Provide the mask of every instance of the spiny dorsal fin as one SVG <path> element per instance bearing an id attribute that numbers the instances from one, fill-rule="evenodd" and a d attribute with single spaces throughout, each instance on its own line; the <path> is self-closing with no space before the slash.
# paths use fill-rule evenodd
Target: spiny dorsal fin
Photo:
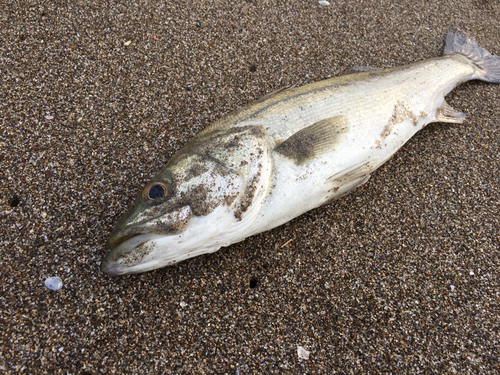
<path id="1" fill-rule="evenodd" d="M 340 144 L 345 140 L 346 135 L 350 128 L 350 124 L 345 115 L 340 115 L 321 120 L 305 128 L 294 134 L 289 138 L 278 146 L 275 151 L 283 156 L 294 160 L 296 164 L 300 165 L 311 159 L 316 158 L 327 152 L 334 150 Z"/>
<path id="2" fill-rule="evenodd" d="M 437 111 L 436 121 L 440 122 L 451 123 L 463 123 L 466 117 L 466 114 L 454 109 L 445 101 L 444 101 L 441 107 Z"/>

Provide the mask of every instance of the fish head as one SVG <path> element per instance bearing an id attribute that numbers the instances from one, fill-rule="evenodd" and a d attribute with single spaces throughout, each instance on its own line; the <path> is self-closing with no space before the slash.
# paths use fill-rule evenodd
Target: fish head
<path id="1" fill-rule="evenodd" d="M 255 129 L 244 127 L 235 130 L 215 133 L 196 138 L 182 149 L 169 162 L 145 187 L 135 202 L 119 220 L 109 238 L 107 244 L 110 250 L 102 262 L 101 269 L 104 273 L 111 275 L 119 275 L 143 272 L 174 264 L 185 259 L 214 251 L 233 242 L 251 222 L 267 190 L 270 173 L 270 161 L 269 148 L 261 128 Z"/>

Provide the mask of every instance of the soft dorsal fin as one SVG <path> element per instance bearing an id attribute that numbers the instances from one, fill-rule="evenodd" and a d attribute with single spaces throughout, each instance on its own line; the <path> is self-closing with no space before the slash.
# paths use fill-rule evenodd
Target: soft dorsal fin
<path id="1" fill-rule="evenodd" d="M 368 66 L 358 66 L 356 65 L 351 67 L 344 73 L 345 75 L 350 74 L 358 73 L 376 71 L 380 69 L 374 67 Z"/>
<path id="2" fill-rule="evenodd" d="M 281 155 L 290 159 L 294 160 L 296 164 L 300 165 L 323 154 L 333 150 L 346 139 L 346 135 L 350 128 L 350 123 L 346 116 L 340 115 L 321 120 L 301 130 L 294 134 L 278 146 L 274 150 Z"/>
<path id="3" fill-rule="evenodd" d="M 276 90 L 261 97 L 254 101 L 253 103 L 257 103 L 265 101 L 267 99 L 273 95 L 294 87 L 294 85 L 290 85 L 283 87 Z"/>
<path id="4" fill-rule="evenodd" d="M 447 123 L 463 123 L 466 117 L 465 114 L 453 108 L 445 101 L 444 101 L 441 107 L 437 110 L 436 121 Z"/>

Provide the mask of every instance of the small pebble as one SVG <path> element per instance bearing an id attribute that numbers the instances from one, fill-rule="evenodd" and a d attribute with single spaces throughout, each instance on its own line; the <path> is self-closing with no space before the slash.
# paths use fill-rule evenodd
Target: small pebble
<path id="1" fill-rule="evenodd" d="M 53 290 L 59 290 L 62 288 L 63 284 L 62 280 L 58 277 L 57 276 L 55 277 L 48 277 L 45 281 L 45 286 L 50 289 Z"/>
<path id="2" fill-rule="evenodd" d="M 309 356 L 310 352 L 308 351 L 303 347 L 298 345 L 297 348 L 297 352 L 299 359 L 309 360 Z"/>

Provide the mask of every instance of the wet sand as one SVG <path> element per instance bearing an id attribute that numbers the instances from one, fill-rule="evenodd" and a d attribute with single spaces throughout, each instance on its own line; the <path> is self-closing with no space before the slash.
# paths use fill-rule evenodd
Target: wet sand
<path id="1" fill-rule="evenodd" d="M 476 81 L 462 85 L 446 98 L 453 107 L 468 114 L 465 124 L 431 124 L 414 137 L 364 185 L 339 201 L 308 213 L 282 226 L 211 254 L 141 275 L 112 278 L 101 274 L 99 264 L 106 252 L 105 243 L 114 223 L 159 168 L 190 138 L 224 114 L 279 88 L 307 83 L 344 73 L 350 66 L 396 67 L 441 54 L 447 30 L 456 28 L 477 39 L 480 45 L 500 56 L 499 1 L 331 1 L 328 7 L 313 1 L 202 1 L 180 2 L 140 1 L 97 2 L 88 0 L 40 5 L 36 1 L 3 5 L 0 14 L 0 276 L 0 373 L 49 373 L 282 374 L 383 373 L 448 373 L 491 374 L 500 372 L 500 251 L 500 86 Z M 62 290 L 53 291 L 44 287 L 45 278 L 58 275 L 64 283 Z M 298 359 L 298 344 L 310 351 L 310 360 Z"/>

